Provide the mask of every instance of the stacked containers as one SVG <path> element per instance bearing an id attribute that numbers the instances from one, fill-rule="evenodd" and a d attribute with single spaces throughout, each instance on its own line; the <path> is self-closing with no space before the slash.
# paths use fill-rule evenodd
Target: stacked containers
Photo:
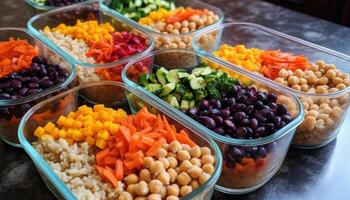
<path id="1" fill-rule="evenodd" d="M 51 121 L 56 121 L 60 115 L 67 115 L 69 112 L 74 111 L 82 104 L 88 103 L 89 106 L 97 104 L 103 104 L 107 107 L 118 108 L 122 108 L 134 112 L 140 110 L 137 103 L 141 103 L 145 106 L 149 107 L 151 113 L 165 115 L 168 119 L 170 123 L 174 124 L 177 128 L 181 128 L 188 132 L 192 140 L 199 145 L 208 147 L 214 153 L 215 159 L 215 170 L 212 176 L 207 182 L 181 199 L 210 199 L 214 189 L 215 184 L 220 175 L 222 162 L 222 158 L 217 145 L 210 137 L 199 133 L 185 123 L 179 116 L 173 115 L 165 108 L 155 103 L 140 91 L 125 87 L 122 83 L 103 81 L 83 85 L 85 86 L 79 86 L 39 103 L 26 113 L 19 127 L 18 132 L 19 139 L 24 149 L 32 159 L 44 181 L 58 199 L 76 199 L 71 191 L 55 173 L 46 162 L 34 148 L 31 143 L 37 140 L 33 133 L 38 126 L 42 126 Z M 87 91 L 96 90 L 102 87 L 110 94 L 108 99 L 104 96 L 95 95 L 95 97 L 85 96 Z M 69 106 L 57 111 L 53 106 L 64 99 L 69 99 Z M 47 112 L 52 113 L 51 117 L 43 120 L 38 120 L 35 115 L 42 112 Z M 123 101 L 128 98 L 128 101 Z"/>
<path id="2" fill-rule="evenodd" d="M 196 66 L 199 61 L 208 61 L 216 63 L 213 59 L 201 55 L 189 50 L 159 50 L 147 55 L 145 55 L 134 61 L 129 63 L 124 69 L 122 74 L 123 80 L 129 87 L 136 88 L 142 91 L 161 106 L 167 107 L 172 114 L 179 116 L 189 123 L 194 129 L 211 137 L 219 144 L 224 160 L 222 172 L 221 176 L 216 186 L 218 190 L 226 193 L 237 194 L 248 193 L 260 187 L 270 179 L 277 172 L 281 165 L 288 150 L 291 141 L 293 137 L 297 126 L 301 123 L 304 114 L 301 103 L 294 95 L 286 95 L 281 92 L 280 88 L 266 80 L 260 79 L 254 79 L 247 75 L 251 82 L 257 86 L 261 90 L 271 91 L 277 94 L 277 101 L 287 104 L 288 110 L 292 111 L 293 121 L 272 135 L 258 139 L 240 139 L 230 138 L 217 134 L 178 110 L 173 108 L 167 103 L 143 88 L 133 76 L 129 76 L 129 70 L 136 66 L 138 62 L 143 62 L 147 59 L 150 73 L 157 67 L 161 66 L 169 70 L 177 68 L 187 70 Z M 242 171 L 231 165 L 229 151 L 236 147 L 242 149 L 257 148 L 262 147 L 268 150 L 268 155 L 253 166 L 249 167 Z M 162 62 L 160 66 L 155 58 L 158 56 L 181 53 L 187 56 L 195 57 L 197 62 L 190 65 L 184 60 L 177 60 L 176 64 L 170 60 L 168 63 Z M 241 74 L 240 70 L 235 72 Z"/>
<path id="3" fill-rule="evenodd" d="M 218 50 L 221 45 L 226 44 L 234 46 L 240 44 L 242 44 L 250 48 L 258 48 L 266 50 L 273 49 L 279 49 L 285 52 L 291 52 L 298 55 L 302 54 L 308 58 L 313 63 L 320 59 L 324 60 L 326 63 L 333 64 L 344 73 L 349 73 L 348 64 L 349 66 L 350 57 L 340 53 L 293 37 L 270 29 L 259 25 L 248 23 L 232 23 L 219 26 L 210 30 L 205 31 L 195 37 L 193 44 L 195 49 L 203 55 L 213 58 L 219 65 L 247 74 L 258 79 L 263 79 L 271 82 L 271 80 L 251 72 L 229 62 L 223 58 L 218 58 L 211 53 Z M 303 148 L 317 148 L 325 145 L 335 139 L 346 117 L 349 105 L 349 96 L 350 86 L 338 91 L 324 94 L 313 94 L 296 90 L 284 85 L 278 85 L 281 91 L 297 95 L 302 101 L 306 113 L 306 117 L 302 124 L 298 127 L 297 131 L 292 143 L 294 147 Z M 210 38 L 214 33 L 218 35 L 216 39 Z"/>
<path id="4" fill-rule="evenodd" d="M 129 62 L 137 56 L 141 54 L 150 52 L 153 48 L 154 44 L 153 39 L 150 37 L 143 31 L 136 26 L 131 24 L 125 19 L 121 17 L 115 16 L 106 11 L 102 10 L 97 0 L 93 0 L 50 11 L 36 16 L 29 20 L 28 24 L 29 30 L 39 37 L 44 41 L 68 58 L 75 64 L 77 70 L 77 74 L 80 82 L 86 82 L 104 80 L 116 80 L 120 81 L 120 73 L 125 64 Z M 94 63 L 92 58 L 85 55 L 85 52 L 79 52 L 75 55 L 71 52 L 67 52 L 67 49 L 84 49 L 78 40 L 70 41 L 78 46 L 73 47 L 69 44 L 60 43 L 62 38 L 53 40 L 54 33 L 50 36 L 44 34 L 43 30 L 46 26 L 51 27 L 55 27 L 62 23 L 69 25 L 75 25 L 78 19 L 82 22 L 91 20 L 95 20 L 99 23 L 109 23 L 119 32 L 131 32 L 135 35 L 139 36 L 145 40 L 147 47 L 141 52 L 128 56 L 126 56 L 113 62 L 107 63 Z M 140 66 L 137 71 L 138 72 L 143 70 L 142 66 Z M 104 76 L 107 72 L 110 76 Z"/>
<path id="5" fill-rule="evenodd" d="M 50 87 L 38 93 L 37 92 L 17 99 L 4 99 L 0 100 L 0 125 L 1 137 L 4 141 L 13 146 L 20 147 L 20 145 L 17 136 L 17 131 L 18 125 L 23 115 L 33 106 L 39 102 L 60 92 L 61 91 L 66 89 L 75 84 L 75 70 L 71 63 L 54 50 L 40 41 L 25 29 L 13 28 L 0 28 L 0 37 L 1 41 L 5 41 L 12 37 L 15 39 L 24 39 L 38 50 L 38 54 L 40 57 L 47 58 L 47 62 L 50 64 L 56 64 L 65 69 L 68 74 L 66 80 Z M 40 119 L 50 118 L 51 113 L 41 112 L 40 111 L 34 116 Z M 67 101 L 61 101 L 52 106 L 58 110 L 63 108 L 67 105 Z M 6 85 L 6 82 L 2 82 L 2 92 L 6 92 L 6 90 L 10 90 L 11 86 Z M 22 81 L 33 81 L 31 80 L 19 80 Z M 20 73 L 17 78 L 21 78 Z"/>

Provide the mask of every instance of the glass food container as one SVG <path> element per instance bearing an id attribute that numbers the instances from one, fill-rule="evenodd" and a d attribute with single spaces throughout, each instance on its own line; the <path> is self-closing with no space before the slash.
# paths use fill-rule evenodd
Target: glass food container
<path id="1" fill-rule="evenodd" d="M 298 127 L 292 143 L 293 147 L 308 149 L 318 148 L 323 146 L 335 139 L 347 115 L 349 104 L 349 97 L 350 87 L 345 87 L 336 92 L 330 92 L 326 94 L 312 94 L 307 92 L 299 91 L 273 81 L 242 68 L 212 54 L 212 52 L 217 51 L 221 45 L 226 44 L 234 46 L 240 44 L 250 48 L 257 48 L 266 50 L 273 49 L 279 49 L 285 52 L 291 52 L 296 55 L 303 55 L 307 57 L 311 63 L 317 63 L 321 58 L 325 63 L 334 64 L 336 68 L 348 74 L 350 71 L 349 67 L 350 57 L 346 55 L 279 32 L 256 24 L 246 23 L 228 23 L 203 32 L 197 35 L 193 42 L 194 49 L 204 55 L 212 58 L 220 65 L 249 74 L 253 77 L 266 80 L 279 85 L 281 91 L 297 95 L 301 100 L 304 107 L 306 116 L 302 124 Z M 212 38 L 213 33 L 217 34 L 217 38 Z"/>
<path id="2" fill-rule="evenodd" d="M 195 34 L 197 34 L 209 28 L 222 24 L 224 20 L 224 14 L 220 9 L 216 7 L 200 1 L 194 0 L 177 0 L 173 1 L 176 7 L 191 7 L 195 9 L 206 9 L 215 13 L 218 17 L 217 21 L 209 25 L 199 29 L 187 33 L 171 34 L 160 33 L 160 32 L 147 26 L 141 25 L 137 22 L 126 17 L 124 15 L 109 7 L 110 0 L 101 1 L 101 6 L 104 10 L 108 10 L 116 16 L 123 17 L 127 19 L 132 23 L 139 26 L 154 37 L 155 41 L 155 49 L 167 49 L 171 48 L 192 49 L 192 40 Z M 181 57 L 181 59 L 185 59 L 189 60 L 192 59 L 196 59 L 193 57 L 187 58 L 183 55 L 179 54 L 179 55 L 172 54 L 177 58 Z M 168 54 L 165 58 L 158 56 L 157 59 L 162 60 L 166 60 L 171 59 Z"/>
<path id="3" fill-rule="evenodd" d="M 132 114 L 140 109 L 137 105 L 141 104 L 148 107 L 150 112 L 155 113 L 163 114 L 168 117 L 169 123 L 174 124 L 177 128 L 186 130 L 189 134 L 191 139 L 199 145 L 206 146 L 210 148 L 214 154 L 216 160 L 215 165 L 215 171 L 209 180 L 198 188 L 182 199 L 210 199 L 216 182 L 220 176 L 222 163 L 222 157 L 220 153 L 219 148 L 215 142 L 210 137 L 194 131 L 190 126 L 186 125 L 185 121 L 178 116 L 174 116 L 168 112 L 166 108 L 162 106 L 158 106 L 149 98 L 140 91 L 126 87 L 123 83 L 108 81 L 101 81 L 78 86 L 65 92 L 48 99 L 38 104 L 25 114 L 21 122 L 18 131 L 18 137 L 24 149 L 32 159 L 45 183 L 48 187 L 55 195 L 58 199 L 76 199 L 74 195 L 58 176 L 54 172 L 47 163 L 38 153 L 31 144 L 37 139 L 33 134 L 36 127 L 45 125 L 49 121 L 56 121 L 60 115 L 66 115 L 71 111 L 75 111 L 80 105 L 87 104 L 91 106 L 95 104 L 103 104 L 107 107 L 118 108 L 122 108 Z M 102 87 L 109 92 L 109 97 L 96 95 L 92 97 L 85 96 L 86 91 L 99 89 Z M 52 114 L 50 118 L 38 120 L 35 115 L 42 112 L 47 112 Z M 55 105 L 64 100 L 69 101 L 69 105 L 60 109 L 56 109 Z"/>
<path id="4" fill-rule="evenodd" d="M 277 102 L 285 104 L 293 116 L 293 120 L 288 124 L 273 134 L 269 136 L 257 139 L 238 139 L 226 137 L 210 130 L 187 115 L 172 107 L 167 103 L 145 89 L 139 84 L 137 79 L 133 79 L 134 76 L 130 76 L 129 71 L 132 72 L 132 68 L 137 66 L 137 62 L 144 62 L 146 59 L 149 63 L 149 72 L 160 66 L 168 70 L 176 68 L 187 70 L 193 69 L 200 61 L 207 61 L 212 64 L 217 62 L 211 58 L 203 56 L 190 50 L 171 49 L 173 50 L 161 50 L 155 51 L 148 55 L 145 55 L 130 63 L 123 70 L 122 75 L 124 82 L 130 87 L 136 88 L 144 93 L 156 102 L 163 106 L 168 108 L 171 113 L 178 116 L 183 119 L 196 130 L 204 135 L 208 135 L 216 141 L 220 147 L 223 158 L 223 166 L 222 173 L 216 186 L 216 189 L 224 193 L 237 194 L 247 193 L 255 190 L 263 185 L 274 176 L 282 164 L 297 126 L 302 122 L 304 114 L 300 100 L 295 95 L 287 93 L 283 93 L 278 85 L 274 84 L 266 80 L 258 78 L 252 78 L 242 70 L 234 70 L 236 74 L 241 74 L 251 81 L 250 83 L 256 86 L 257 90 L 274 92 L 277 96 Z M 263 149 L 267 152 L 265 157 L 257 159 L 252 163 L 244 163 L 238 167 L 232 165 L 231 151 L 236 148 L 243 149 L 247 152 L 259 149 Z M 189 54 L 196 57 L 197 63 L 189 63 L 184 60 L 176 59 L 176 65 L 175 61 L 160 65 L 156 62 L 155 57 L 159 55 L 169 55 L 173 53 Z"/>
<path id="5" fill-rule="evenodd" d="M 29 43 L 38 49 L 38 55 L 44 57 L 48 59 L 48 63 L 53 64 L 58 64 L 68 72 L 69 74 L 66 80 L 58 84 L 52 86 L 38 93 L 34 93 L 21 98 L 15 99 L 4 99 L 0 100 L 0 137 L 7 143 L 13 146 L 20 147 L 17 135 L 17 129 L 21 119 L 24 114 L 33 106 L 44 99 L 59 93 L 74 85 L 75 85 L 75 70 L 70 62 L 54 50 L 49 47 L 43 43 L 38 39 L 31 34 L 28 30 L 19 28 L 0 28 L 0 41 L 8 40 L 10 37 L 22 39 L 26 39 Z M 41 118 L 45 118 L 49 116 L 49 113 L 42 112 L 38 113 L 33 117 Z M 68 102 L 61 101 L 56 104 L 57 109 L 66 106 Z M 1 90 L 10 89 L 10 86 L 5 86 L 2 82 Z"/>
<path id="6" fill-rule="evenodd" d="M 31 6 L 39 11 L 45 11 L 52 10 L 57 8 L 61 8 L 63 6 L 53 6 L 45 5 L 45 1 L 47 0 L 24 0 L 25 2 Z M 43 3 L 40 3 L 41 2 Z"/>
<path id="7" fill-rule="evenodd" d="M 149 52 L 153 49 L 154 43 L 152 38 L 137 26 L 130 23 L 124 17 L 114 16 L 109 12 L 101 9 L 100 5 L 98 0 L 92 0 L 61 8 L 37 15 L 32 18 L 28 21 L 28 29 L 50 46 L 64 55 L 72 61 L 76 68 L 79 81 L 81 83 L 104 80 L 121 81 L 120 73 L 125 64 L 129 62 L 136 57 L 142 54 L 145 54 Z M 78 53 L 84 55 L 84 60 L 82 60 L 83 56 L 72 56 L 73 54 L 68 52 L 56 43 L 41 31 L 45 26 L 54 27 L 62 23 L 69 25 L 74 25 L 78 19 L 82 21 L 91 20 L 95 20 L 101 23 L 109 23 L 119 32 L 127 31 L 139 36 L 145 40 L 147 44 L 147 48 L 140 52 L 132 55 L 124 57 L 114 62 L 97 64 L 87 61 L 88 57 L 91 61 L 92 58 L 85 56 L 85 53 Z M 142 72 L 143 69 L 141 65 L 136 71 Z M 73 45 L 73 43 L 68 45 Z"/>

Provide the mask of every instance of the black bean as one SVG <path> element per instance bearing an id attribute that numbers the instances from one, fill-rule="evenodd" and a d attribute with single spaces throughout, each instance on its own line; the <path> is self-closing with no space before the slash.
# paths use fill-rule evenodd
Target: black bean
<path id="1" fill-rule="evenodd" d="M 267 123 L 265 127 L 266 127 L 266 131 L 270 132 L 274 131 L 275 127 L 276 126 L 272 123 Z"/>
<path id="2" fill-rule="evenodd" d="M 264 105 L 263 102 L 258 100 L 258 101 L 255 102 L 255 107 L 258 109 L 262 109 L 260 108 Z"/>
<path id="3" fill-rule="evenodd" d="M 32 82 L 28 84 L 28 87 L 31 88 L 39 88 L 40 85 L 38 83 Z"/>
<path id="4" fill-rule="evenodd" d="M 207 128 L 212 129 L 214 129 L 216 126 L 216 124 L 213 118 L 207 117 L 204 122 L 204 124 Z"/>
<path id="5" fill-rule="evenodd" d="M 277 109 L 277 104 L 273 102 L 271 103 L 269 103 L 268 106 L 272 109 Z"/>
<path id="6" fill-rule="evenodd" d="M 269 93 L 268 96 L 268 102 L 272 103 L 276 102 L 277 98 L 276 94 L 272 93 Z"/>
<path id="7" fill-rule="evenodd" d="M 40 83 L 40 79 L 37 77 L 35 76 L 31 78 L 30 82 L 34 83 L 38 83 L 36 84 Z"/>
<path id="8" fill-rule="evenodd" d="M 251 121 L 247 118 L 242 119 L 240 122 L 239 122 L 241 126 L 249 126 L 250 122 Z"/>
<path id="9" fill-rule="evenodd" d="M 46 80 L 41 83 L 40 84 L 43 88 L 47 88 L 53 85 L 53 82 L 49 80 Z"/>
<path id="10" fill-rule="evenodd" d="M 221 105 L 222 107 L 221 102 L 220 100 L 213 99 L 210 101 L 210 105 L 214 108 L 221 109 Z"/>
<path id="11" fill-rule="evenodd" d="M 15 89 L 20 89 L 22 86 L 22 82 L 18 80 L 13 80 L 10 82 L 10 86 Z"/>
<path id="12" fill-rule="evenodd" d="M 222 125 L 224 121 L 222 117 L 220 116 L 215 116 L 214 119 L 217 125 L 220 126 Z"/>
<path id="13" fill-rule="evenodd" d="M 224 125 L 227 129 L 232 130 L 236 130 L 236 127 L 234 123 L 230 120 L 224 120 Z"/>
<path id="14" fill-rule="evenodd" d="M 277 127 L 279 127 L 281 123 L 282 120 L 280 116 L 276 116 L 274 120 L 274 125 Z"/>
<path id="15" fill-rule="evenodd" d="M 216 128 L 213 130 L 216 134 L 217 133 L 221 135 L 223 135 L 225 131 L 222 127 L 218 127 L 220 128 Z"/>
<path id="16" fill-rule="evenodd" d="M 278 104 L 277 107 L 277 113 L 278 115 L 282 115 L 287 113 L 287 109 L 285 105 L 282 104 Z"/>
<path id="17" fill-rule="evenodd" d="M 227 119 L 230 115 L 231 114 L 229 109 L 223 109 L 225 110 L 221 110 L 219 114 L 220 114 L 220 115 L 223 119 Z"/>
<path id="18" fill-rule="evenodd" d="M 281 116 L 282 120 L 286 123 L 290 123 L 288 122 L 292 121 L 292 116 L 289 114 L 285 114 Z"/>
<path id="19" fill-rule="evenodd" d="M 267 101 L 267 97 L 266 94 L 262 92 L 258 92 L 257 95 L 256 94 L 258 100 L 264 103 L 268 102 Z"/>
<path id="20" fill-rule="evenodd" d="M 241 127 L 237 128 L 237 129 L 236 133 L 237 131 L 237 136 L 240 138 L 246 138 L 247 134 L 247 129 L 244 127 Z"/>
<path id="21" fill-rule="evenodd" d="M 208 115 L 212 117 L 219 115 L 220 111 L 219 110 L 215 108 L 212 108 L 208 110 Z"/>
<path id="22" fill-rule="evenodd" d="M 267 155 L 266 149 L 262 146 L 259 146 L 258 148 L 257 155 L 260 157 L 265 158 Z"/>
<path id="23" fill-rule="evenodd" d="M 259 136 L 263 136 L 264 135 L 266 130 L 264 126 L 261 126 L 256 129 L 256 134 Z"/>
<path id="24" fill-rule="evenodd" d="M 255 118 L 251 118 L 250 121 L 250 126 L 252 129 L 256 129 L 258 126 L 258 120 Z"/>
<path id="25" fill-rule="evenodd" d="M 32 59 L 33 64 L 34 63 L 41 64 L 41 58 L 37 56 L 34 56 Z"/>
<path id="26" fill-rule="evenodd" d="M 208 110 L 202 110 L 198 112 L 198 115 L 203 116 L 208 116 L 209 114 Z"/>
<path id="27" fill-rule="evenodd" d="M 21 96 L 25 96 L 27 93 L 29 89 L 27 88 L 22 88 L 19 92 L 19 93 Z"/>
<path id="28" fill-rule="evenodd" d="M 207 100 L 203 100 L 201 104 L 200 103 L 200 107 L 204 109 L 208 109 L 209 107 L 209 101 Z"/>
<path id="29" fill-rule="evenodd" d="M 191 116 L 195 116 L 198 112 L 198 108 L 192 108 L 188 110 L 188 114 Z"/>
<path id="30" fill-rule="evenodd" d="M 244 157 L 244 150 L 243 152 L 240 148 L 236 147 L 233 146 L 230 150 L 230 152 L 229 152 L 232 156 L 234 159 L 234 160 L 239 161 Z"/>
<path id="31" fill-rule="evenodd" d="M 243 112 L 237 112 L 236 114 L 235 112 L 234 118 L 235 120 L 240 121 L 248 116 Z"/>

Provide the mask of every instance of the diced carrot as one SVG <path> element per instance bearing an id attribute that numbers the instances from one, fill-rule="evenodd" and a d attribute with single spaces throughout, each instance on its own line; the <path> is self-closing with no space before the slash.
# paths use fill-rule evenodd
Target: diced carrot
<path id="1" fill-rule="evenodd" d="M 192 147 L 197 145 L 190 139 L 190 138 L 185 135 L 181 134 L 177 134 L 176 137 L 176 138 L 180 143 L 187 144 Z"/>
<path id="2" fill-rule="evenodd" d="M 161 141 L 157 141 L 159 142 L 155 142 L 153 146 L 147 151 L 146 155 L 149 156 L 153 156 L 157 155 L 159 148 L 161 148 L 161 146 L 165 143 Z"/>
<path id="3" fill-rule="evenodd" d="M 115 177 L 113 171 L 112 169 L 112 171 L 107 168 L 106 167 L 103 171 L 103 174 L 108 181 L 116 188 L 118 187 L 118 181 Z"/>
<path id="4" fill-rule="evenodd" d="M 96 157 L 96 162 L 99 166 L 102 162 L 103 163 L 104 156 L 105 158 L 109 153 L 109 149 L 105 149 L 97 153 L 95 157 Z"/>
<path id="5" fill-rule="evenodd" d="M 119 160 L 116 161 L 115 168 L 115 176 L 117 179 L 118 180 L 122 180 L 123 178 L 123 161 L 119 159 Z"/>
<path id="6" fill-rule="evenodd" d="M 117 159 L 116 157 L 108 156 L 104 158 L 104 161 L 105 165 L 114 165 L 116 163 Z"/>
<path id="7" fill-rule="evenodd" d="M 120 126 L 120 130 L 119 128 L 120 131 L 123 135 L 125 139 L 129 142 L 130 142 L 131 136 L 130 129 L 128 129 L 128 128 L 124 126 Z"/>

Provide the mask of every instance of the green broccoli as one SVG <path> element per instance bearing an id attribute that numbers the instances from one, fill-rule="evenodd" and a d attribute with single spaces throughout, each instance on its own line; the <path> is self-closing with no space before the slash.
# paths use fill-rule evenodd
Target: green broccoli
<path id="1" fill-rule="evenodd" d="M 217 80 L 213 81 L 212 81 L 208 83 L 206 89 L 207 89 L 209 94 L 208 95 L 213 98 L 216 99 L 220 99 L 221 97 L 221 95 L 219 89 L 219 84 Z"/>
<path id="2" fill-rule="evenodd" d="M 204 89 L 196 89 L 198 90 L 194 90 L 195 101 L 197 102 L 201 102 L 208 94 L 208 92 Z"/>
<path id="3" fill-rule="evenodd" d="M 228 77 L 230 76 L 226 73 L 225 72 L 222 76 L 217 79 L 217 80 L 219 87 L 220 91 L 225 91 L 227 92 L 233 87 L 231 86 L 235 84 L 238 83 L 238 80 L 234 78 Z"/>

